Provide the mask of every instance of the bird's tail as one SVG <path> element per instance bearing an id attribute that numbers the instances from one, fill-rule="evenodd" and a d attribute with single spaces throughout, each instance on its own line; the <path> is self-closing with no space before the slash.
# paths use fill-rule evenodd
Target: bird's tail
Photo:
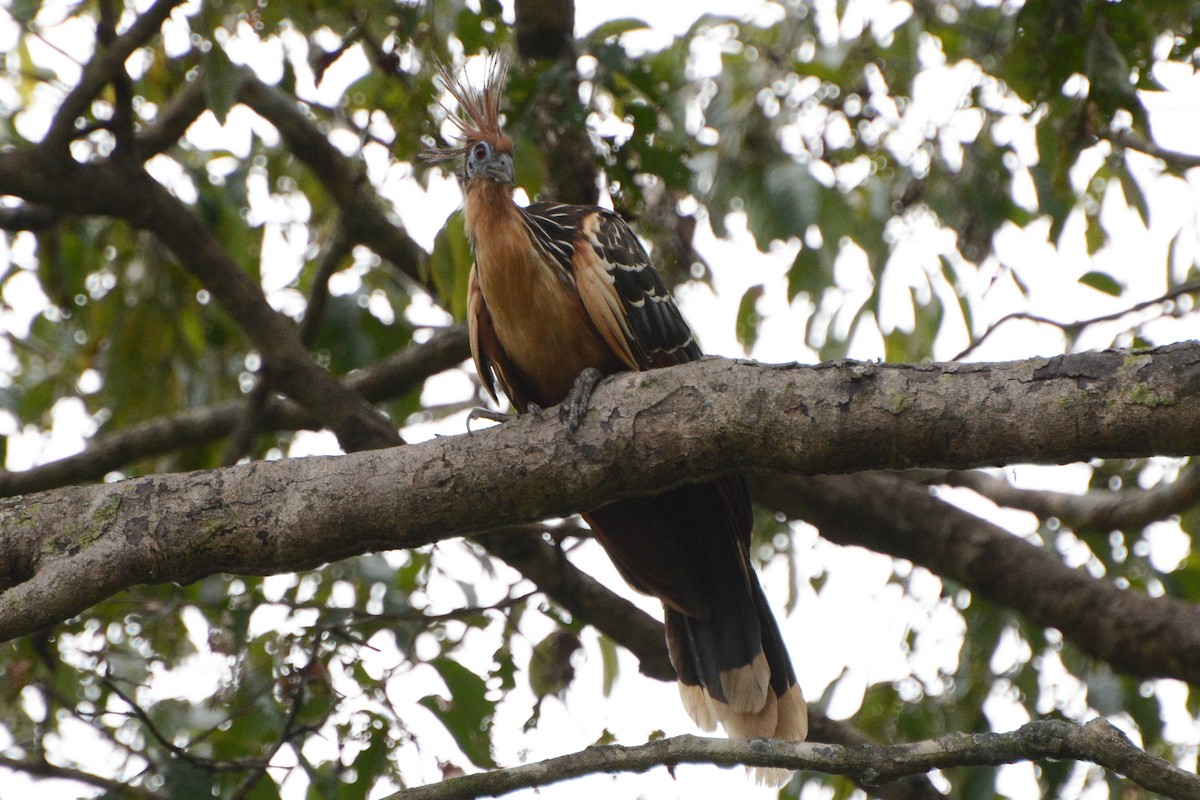
<path id="1" fill-rule="evenodd" d="M 748 556 L 751 516 L 746 486 L 741 478 L 725 478 L 706 484 L 681 486 L 657 497 L 622 500 L 585 514 L 597 537 L 627 581 L 637 590 L 657 596 L 664 603 L 666 640 L 686 711 L 701 728 L 712 731 L 719 723 L 730 737 L 803 740 L 807 733 L 807 712 L 783 641 Z M 758 769 L 757 778 L 764 783 L 781 784 L 791 775 L 790 770 Z"/>
<path id="2" fill-rule="evenodd" d="M 719 723 L 730 738 L 769 738 L 804 741 L 808 730 L 807 706 L 801 694 L 777 625 L 754 574 L 750 571 L 751 591 L 746 606 L 740 609 L 726 605 L 709 621 L 694 619 L 668 607 L 665 613 L 665 630 L 670 657 L 678 675 L 680 695 L 686 711 L 701 729 L 712 732 Z M 790 769 L 756 768 L 755 776 L 762 784 L 780 785 L 790 779 Z M 748 661 L 743 654 L 749 648 L 757 648 L 757 654 Z"/>

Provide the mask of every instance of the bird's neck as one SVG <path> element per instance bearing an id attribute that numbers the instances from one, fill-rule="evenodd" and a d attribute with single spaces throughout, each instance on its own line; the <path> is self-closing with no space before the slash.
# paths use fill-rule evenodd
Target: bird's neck
<path id="1" fill-rule="evenodd" d="M 512 199 L 513 186 L 481 177 L 467 184 L 465 205 L 466 227 L 468 234 L 473 240 L 498 225 L 502 226 L 516 215 L 516 206 Z"/>

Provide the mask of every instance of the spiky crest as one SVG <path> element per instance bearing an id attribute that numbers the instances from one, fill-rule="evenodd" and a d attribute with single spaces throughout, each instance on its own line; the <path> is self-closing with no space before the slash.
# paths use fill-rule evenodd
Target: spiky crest
<path id="1" fill-rule="evenodd" d="M 500 120 L 500 106 L 509 66 L 508 58 L 503 53 L 494 53 L 487 57 L 485 80 L 481 88 L 459 79 L 441 62 L 437 63 L 439 80 L 457 102 L 458 110 L 454 111 L 442 103 L 450 120 L 460 132 L 460 142 L 458 146 L 429 148 L 421 155 L 424 160 L 436 163 L 461 157 L 474 142 L 485 141 L 499 152 L 512 152 L 512 141 L 502 130 Z"/>

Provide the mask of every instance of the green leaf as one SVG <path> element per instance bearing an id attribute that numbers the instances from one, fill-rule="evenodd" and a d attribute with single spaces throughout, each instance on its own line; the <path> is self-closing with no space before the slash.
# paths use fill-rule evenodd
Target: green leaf
<path id="1" fill-rule="evenodd" d="M 1126 201 L 1137 213 L 1141 219 L 1143 225 L 1149 227 L 1150 221 L 1150 215 L 1148 203 L 1137 180 L 1130 174 L 1127 168 L 1120 168 L 1117 173 Z"/>
<path id="2" fill-rule="evenodd" d="M 424 696 L 418 702 L 433 713 L 444 725 L 462 751 L 472 763 L 481 768 L 492 768 L 496 766 L 492 753 L 491 729 L 496 703 L 486 698 L 486 685 L 483 679 L 459 663 L 448 658 L 439 658 L 431 663 L 445 682 L 450 694 L 449 699 L 433 695 Z"/>
<path id="3" fill-rule="evenodd" d="M 747 289 L 740 301 L 736 319 L 736 336 L 745 353 L 749 354 L 757 339 L 762 320 L 756 308 L 757 301 L 762 297 L 765 288 L 761 283 Z"/>
<path id="4" fill-rule="evenodd" d="M 466 235 L 464 215 L 458 212 L 451 215 L 437 236 L 428 263 L 431 280 L 437 292 L 437 302 L 451 313 L 454 319 L 461 322 L 466 318 L 468 276 L 473 262 L 469 241 Z"/>
<path id="5" fill-rule="evenodd" d="M 237 94 L 241 78 L 238 68 L 232 63 L 223 49 L 215 43 L 209 50 L 204 59 L 203 85 L 206 102 L 220 124 L 225 125 L 228 113 L 236 103 Z"/>
<path id="6" fill-rule="evenodd" d="M 788 272 L 788 295 L 789 301 L 802 293 L 807 294 L 811 302 L 818 303 L 824 291 L 833 281 L 833 260 L 827 247 L 815 248 L 803 245 Z"/>
<path id="7" fill-rule="evenodd" d="M 568 688 L 574 677 L 573 655 L 581 646 L 580 638 L 575 632 L 564 630 L 556 630 L 535 645 L 531 654 L 528 671 L 530 688 L 539 700 L 550 695 L 559 696 Z"/>
<path id="8" fill-rule="evenodd" d="M 612 689 L 619 672 L 619 662 L 616 642 L 607 636 L 600 634 L 599 642 L 602 660 L 603 673 L 602 694 L 606 698 L 611 696 Z"/>
<path id="9" fill-rule="evenodd" d="M 1085 219 L 1086 223 L 1085 236 L 1085 244 L 1089 255 L 1094 255 L 1108 242 L 1108 234 L 1104 227 L 1096 217 L 1088 215 Z"/>
<path id="10" fill-rule="evenodd" d="M 1112 296 L 1119 297 L 1123 292 L 1125 287 L 1108 274 L 1096 271 L 1091 271 L 1079 278 L 1079 283 L 1083 284 L 1104 293 Z"/>
<path id="11" fill-rule="evenodd" d="M 602 23 L 587 34 L 587 38 L 593 42 L 605 42 L 612 39 L 618 38 L 629 31 L 645 29 L 650 26 L 644 21 L 634 18 L 622 18 Z"/>

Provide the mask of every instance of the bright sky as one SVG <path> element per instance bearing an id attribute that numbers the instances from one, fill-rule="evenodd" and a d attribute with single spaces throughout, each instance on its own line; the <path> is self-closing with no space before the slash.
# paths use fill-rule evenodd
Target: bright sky
<path id="1" fill-rule="evenodd" d="M 815 701 L 842 675 L 824 710 L 837 719 L 854 714 L 868 685 L 912 674 L 929 689 L 938 684 L 938 669 L 953 669 L 963 634 L 961 620 L 934 575 L 912 569 L 906 593 L 892 581 L 892 559 L 825 543 L 808 525 L 796 524 L 794 542 L 801 587 L 797 610 L 784 617 L 789 575 L 779 559 L 761 574 L 789 645 L 805 696 Z M 1005 229 L 997 239 L 998 262 L 962 274 L 986 324 L 1017 308 L 1061 320 L 1094 317 L 1158 295 L 1166 289 L 1161 268 L 1170 239 L 1183 227 L 1180 270 L 1195 257 L 1200 181 L 1159 176 L 1151 159 L 1133 160 L 1150 205 L 1150 230 L 1134 219 L 1117 190 L 1108 192 L 1101 214 L 1115 238 L 1094 260 L 1087 257 L 1080 226 L 1070 224 L 1060 249 L 1047 244 L 1047 224 Z M 695 732 L 671 686 L 640 677 L 635 661 L 622 651 L 620 678 L 610 699 L 601 698 L 602 663 L 590 628 L 574 686 L 563 702 L 547 700 L 538 729 L 519 733 L 534 699 L 520 686 L 501 706 L 496 722 L 498 760 L 504 765 L 571 752 L 593 743 L 606 728 L 623 744 L 643 743 L 653 732 Z M 702 224 L 696 245 L 714 269 L 714 287 L 690 286 L 679 291 L 681 304 L 709 353 L 742 356 L 733 333 L 737 302 L 749 286 L 766 284 L 758 309 L 766 321 L 753 356 L 765 361 L 815 361 L 816 355 L 803 345 L 806 320 L 816 310 L 802 301 L 787 303 L 785 275 L 796 245 L 758 254 L 742 222 L 734 218 L 729 240 L 719 240 Z M 607 797 L 614 791 L 651 798 L 773 797 L 775 793 L 751 787 L 741 771 L 682 766 L 673 778 L 661 768 L 643 776 L 600 777 L 513 796 L 551 798 Z M 579 4 L 577 30 L 585 32 L 606 19 L 641 17 L 652 29 L 628 35 L 630 48 L 654 48 L 685 29 L 700 11 L 772 17 L 771 3 L 748 12 L 746 0 L 715 0 L 687 5 L 614 0 Z M 270 264 L 282 265 L 263 277 L 275 307 L 291 311 L 303 299 L 288 286 L 306 244 L 307 205 L 270 196 L 265 185 L 251 187 L 252 214 L 266 224 Z M 368 170 L 424 245 L 460 200 L 454 181 L 432 181 L 428 195 L 380 150 L 367 153 Z M 20 430 L 17 420 L 0 415 L 0 433 L 10 435 L 7 468 L 20 469 L 78 451 L 95 426 L 80 402 L 60 402 L 52 431 Z M 1171 91 L 1146 97 L 1155 133 L 1163 147 L 1200 154 L 1193 132 L 1200 126 L 1200 78 L 1187 68 L 1167 67 L 1157 76 Z M 932 261 L 953 244 L 927 219 L 916 219 L 907 230 L 883 280 L 927 291 L 950 291 Z M 973 72 L 932 60 L 907 113 L 911 125 L 948 124 L 969 133 L 973 120 L 956 106 Z M 226 665 L 207 649 L 207 631 L 198 614 L 184 620 L 202 654 L 155 682 L 162 696 L 208 697 L 218 685 Z M 422 752 L 406 747 L 400 764 L 409 781 L 436 781 L 441 772 L 433 756 L 457 753 L 449 734 L 422 709 L 404 722 L 420 735 Z M 1062 335 L 1054 328 L 1014 322 L 973 354 L 980 361 L 1062 352 Z M 274 132 L 245 109 L 235 109 L 223 129 L 208 115 L 190 131 L 199 141 L 220 142 L 236 157 L 248 152 L 249 130 L 270 138 Z M 1017 466 L 1006 471 L 1019 485 L 1083 492 L 1091 471 L 1078 465 L 1060 468 Z M 303 39 L 292 36 L 285 44 L 297 64 L 302 95 L 331 101 L 366 63 L 360 54 L 349 54 L 320 88 L 303 86 Z M 439 563 L 458 579 L 476 583 L 481 604 L 499 598 L 502 588 L 481 575 L 458 543 L 439 545 Z M 5 298 L 21 309 L 0 320 L 8 329 L 22 331 L 45 304 L 31 276 L 8 281 Z M 1031 514 L 997 509 L 968 491 L 949 490 L 939 495 L 1023 535 L 1037 527 Z M 1200 744 L 1200 724 L 1182 711 L 1185 690 L 1175 682 L 1159 681 L 1172 740 Z M 445 691 L 431 668 L 419 666 L 388 687 L 396 708 L 411 708 L 419 696 Z M 228 47 L 235 60 L 261 67 L 264 79 L 276 77 L 283 45 L 239 37 Z M 585 543 L 575 562 L 656 616 L 657 603 L 630 592 L 595 545 Z M 77 797 L 75 787 L 51 780 L 32 788 L 24 778 L 0 774 L 0 796 Z M 468 602 L 460 587 L 447 577 L 434 577 L 424 595 L 432 613 L 448 611 Z M 468 634 L 462 660 L 469 668 L 489 669 L 496 626 Z M 836 279 L 848 295 L 864 292 L 871 277 L 861 258 L 850 252 L 838 264 Z M 445 402 L 470 397 L 471 381 L 457 372 L 429 381 L 427 400 Z M 1027 721 L 1024 710 L 998 691 L 984 708 L 996 729 L 1005 730 Z M 515 655 L 518 666 L 528 663 L 530 645 L 554 629 L 549 618 L 527 613 Z M 1087 701 L 1075 680 L 1050 668 L 1044 680 L 1067 707 L 1083 712 Z M 1166 522 L 1155 536 L 1156 557 L 1169 565 L 1186 551 L 1187 537 Z M 1127 295 L 1115 299 L 1077 284 L 1078 276 L 1099 268 L 1130 287 Z M 1161 343 L 1200 335 L 1194 318 L 1156 322 L 1147 331 Z M 1004 769 L 1004 790 L 1016 797 L 1037 794 L 1030 764 Z M 401 661 L 385 636 L 364 654 L 366 668 L 380 674 Z M 406 429 L 408 441 L 462 432 L 463 418 L 459 416 Z M 965 326 L 949 324 L 935 345 L 938 358 L 950 358 L 969 341 Z M 895 15 L 905 4 L 868 0 L 851 4 L 847 18 Z M 0 256 L 12 268 L 32 265 L 31 237 L 17 237 Z M 881 335 L 869 329 L 854 339 L 851 356 L 866 359 L 882 356 Z M 337 451 L 329 435 L 301 435 L 291 455 Z M 297 625 L 281 608 L 263 608 L 253 622 L 260 631 Z M 79 726 L 65 726 L 63 746 L 74 755 L 85 751 L 93 736 Z M 900 301 L 884 309 L 883 325 L 906 327 L 912 309 Z M 48 48 L 34 55 L 71 82 L 73 66 Z M 1121 326 L 1099 326 L 1080 341 L 1080 348 L 1104 346 Z M 1001 264 L 1016 272 L 1031 292 L 1026 302 L 1009 279 L 992 282 Z M 1013 638 L 992 659 L 997 667 L 1027 655 Z M 182 172 L 165 158 L 151 164 L 158 178 L 176 184 Z M 302 797 L 306 780 L 295 770 L 285 783 L 287 797 Z M 355 291 L 358 281 L 351 270 L 339 276 L 335 292 Z M 56 34 L 60 44 L 82 41 L 70 20 Z M 436 308 L 412 311 L 426 323 L 446 321 Z M 168 43 L 186 41 L 186 28 L 175 23 L 167 29 Z M 306 745 L 308 756 L 329 756 L 333 751 L 316 740 Z M 0 49 L 12 43 L 12 24 L 0 20 Z M 917 632 L 915 652 L 907 658 L 901 647 L 909 630 Z M 268 591 L 284 591 L 293 576 L 269 578 Z M 816 593 L 806 581 L 824 573 L 826 581 Z M 1010 133 L 1018 142 L 1031 137 L 1016 123 Z M 23 125 L 44 125 L 46 118 L 26 114 Z M 284 768 L 291 757 L 285 748 L 276 762 Z M 339 590 L 347 603 L 353 600 L 350 586 Z M 81 760 L 103 764 L 100 753 Z M 42 18 L 56 18 L 53 3 Z M 57 97 L 40 97 L 52 109 Z M 1076 181 L 1091 179 L 1082 167 Z M 506 582 L 519 577 L 502 569 Z"/>

